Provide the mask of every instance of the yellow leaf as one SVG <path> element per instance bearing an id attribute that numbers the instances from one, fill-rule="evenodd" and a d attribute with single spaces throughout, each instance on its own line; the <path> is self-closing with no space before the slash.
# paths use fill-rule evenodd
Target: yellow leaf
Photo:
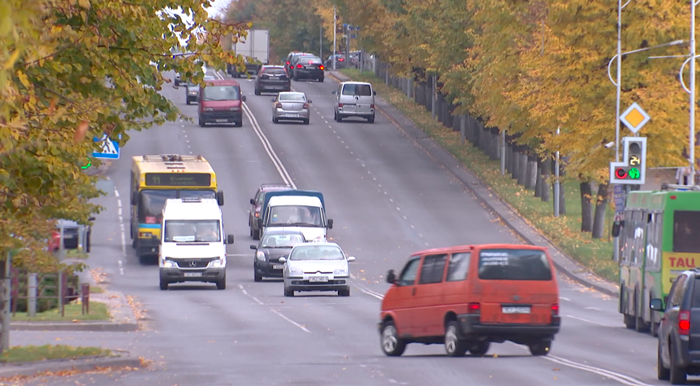
<path id="1" fill-rule="evenodd" d="M 11 54 L 11 55 L 4 65 L 3 69 L 6 70 L 10 69 L 13 66 L 17 59 L 20 53 L 18 49 Z"/>
<path id="2" fill-rule="evenodd" d="M 18 77 L 21 83 L 24 87 L 29 88 L 30 84 L 30 83 L 27 76 L 24 72 L 20 71 L 17 72 L 17 77 Z"/>
<path id="3" fill-rule="evenodd" d="M 91 7 L 91 5 L 90 0 L 78 0 L 79 7 L 80 6 L 84 8 L 90 9 Z"/>

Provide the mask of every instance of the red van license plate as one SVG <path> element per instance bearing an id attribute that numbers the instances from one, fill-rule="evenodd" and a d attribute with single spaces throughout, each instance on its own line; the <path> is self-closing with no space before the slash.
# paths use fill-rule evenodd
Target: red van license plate
<path id="1" fill-rule="evenodd" d="M 529 314 L 532 312 L 531 311 L 530 307 L 522 307 L 508 306 L 506 307 L 502 307 L 502 313 L 505 314 Z"/>

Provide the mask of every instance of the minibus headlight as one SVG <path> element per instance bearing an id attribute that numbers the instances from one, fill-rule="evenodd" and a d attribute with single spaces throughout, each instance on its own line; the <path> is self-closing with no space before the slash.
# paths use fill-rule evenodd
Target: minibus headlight
<path id="1" fill-rule="evenodd" d="M 209 265 L 212 268 L 219 268 L 225 266 L 226 261 L 222 258 L 218 258 L 218 259 L 211 261 Z"/>
<path id="2" fill-rule="evenodd" d="M 166 258 L 163 259 L 163 267 L 166 268 L 178 268 L 178 266 L 176 262 L 166 257 Z"/>

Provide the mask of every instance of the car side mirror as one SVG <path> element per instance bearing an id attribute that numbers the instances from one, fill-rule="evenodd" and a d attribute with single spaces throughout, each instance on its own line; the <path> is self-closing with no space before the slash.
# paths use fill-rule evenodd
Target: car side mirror
<path id="1" fill-rule="evenodd" d="M 230 234 L 228 235 L 227 236 L 226 244 L 234 244 L 234 235 Z"/>
<path id="2" fill-rule="evenodd" d="M 612 231 L 611 229 L 612 237 L 619 237 L 621 227 L 621 223 L 619 221 L 615 221 L 612 226 Z"/>
<path id="3" fill-rule="evenodd" d="M 396 284 L 396 276 L 394 272 L 394 270 L 389 270 L 386 277 L 386 282 L 390 284 Z"/>
<path id="4" fill-rule="evenodd" d="M 375 95 L 377 95 L 376 91 L 373 91 L 373 95 L 377 96 Z"/>
<path id="5" fill-rule="evenodd" d="M 241 96 L 241 101 L 244 102 L 246 101 L 246 96 Z"/>
<path id="6" fill-rule="evenodd" d="M 88 221 L 95 221 L 95 217 L 90 217 L 89 216 Z"/>
<path id="7" fill-rule="evenodd" d="M 250 202 L 251 205 L 255 205 L 255 201 L 252 197 L 249 202 Z"/>
<path id="8" fill-rule="evenodd" d="M 333 219 L 328 219 L 327 222 L 327 227 L 328 229 L 332 229 L 333 227 Z"/>
<path id="9" fill-rule="evenodd" d="M 347 259 L 348 262 L 353 262 L 357 259 L 353 256 L 349 256 Z"/>
<path id="10" fill-rule="evenodd" d="M 664 310 L 663 306 L 663 302 L 662 299 L 657 299 L 659 298 L 655 299 L 651 299 L 650 302 L 650 309 L 656 311 L 662 311 Z"/>
<path id="11" fill-rule="evenodd" d="M 336 91 L 334 90 L 330 93 L 335 94 L 336 94 Z"/>
<path id="12" fill-rule="evenodd" d="M 284 257 L 285 256 L 281 257 L 277 260 L 281 263 L 284 263 L 288 260 Z"/>
<path id="13" fill-rule="evenodd" d="M 257 245 L 250 245 L 250 249 L 253 250 L 257 250 Z"/>
<path id="14" fill-rule="evenodd" d="M 218 191 L 216 194 L 216 196 L 217 202 L 219 206 L 223 206 L 224 204 L 224 195 L 223 191 Z"/>

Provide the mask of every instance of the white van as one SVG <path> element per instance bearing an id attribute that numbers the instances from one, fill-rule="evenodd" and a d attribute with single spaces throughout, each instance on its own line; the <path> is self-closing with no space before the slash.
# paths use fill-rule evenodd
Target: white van
<path id="1" fill-rule="evenodd" d="M 334 109 L 334 119 L 339 123 L 343 118 L 352 117 L 359 117 L 367 119 L 368 123 L 373 123 L 375 119 L 375 97 L 376 93 L 370 83 L 362 82 L 341 82 L 336 90 L 331 92 L 336 95 L 336 101 Z"/>
<path id="2" fill-rule="evenodd" d="M 234 240 L 233 235 L 224 236 L 223 218 L 221 210 L 216 199 L 204 198 L 180 198 L 176 199 L 167 199 L 163 211 L 163 228 L 158 258 L 160 275 L 160 290 L 167 290 L 169 284 L 192 281 L 216 283 L 218 289 L 222 290 L 226 288 L 226 244 L 233 244 Z"/>
<path id="3" fill-rule="evenodd" d="M 263 232 L 268 229 L 283 230 L 297 230 L 302 232 L 306 241 L 326 241 L 326 230 L 331 229 L 333 225 L 333 221 L 326 218 L 325 210 L 322 202 L 318 197 L 312 196 L 274 196 L 269 199 L 263 222 Z"/>

